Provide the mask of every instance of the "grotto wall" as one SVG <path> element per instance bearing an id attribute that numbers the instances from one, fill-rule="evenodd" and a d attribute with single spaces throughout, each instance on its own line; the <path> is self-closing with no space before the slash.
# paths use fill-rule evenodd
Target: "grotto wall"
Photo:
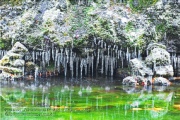
<path id="1" fill-rule="evenodd" d="M 69 70 L 72 76 L 78 74 L 73 72 L 78 67 L 79 75 L 88 73 L 93 74 L 94 69 L 101 74 L 113 76 L 117 73 L 114 71 L 120 71 L 119 68 L 128 68 L 130 59 L 135 58 L 144 59 L 149 54 L 146 50 L 150 43 L 162 43 L 166 46 L 166 50 L 170 53 L 170 58 L 176 75 L 178 74 L 179 56 L 179 47 L 178 49 L 180 30 L 179 32 L 180 17 L 179 10 L 180 6 L 178 1 L 150 0 L 149 2 L 137 0 L 114 0 L 116 1 L 108 0 L 57 0 L 26 0 L 12 1 L 3 0 L 0 5 L 0 24 L 1 28 L 0 47 L 1 50 L 10 50 L 14 43 L 18 41 L 26 45 L 30 51 L 31 60 L 43 68 L 51 65 L 51 61 L 54 61 L 55 70 L 63 71 L 65 76 Z"/>

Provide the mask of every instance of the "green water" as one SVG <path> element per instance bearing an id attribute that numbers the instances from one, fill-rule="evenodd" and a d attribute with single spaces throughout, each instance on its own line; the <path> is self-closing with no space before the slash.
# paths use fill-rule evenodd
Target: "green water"
<path id="1" fill-rule="evenodd" d="M 178 85 L 171 86 L 167 87 L 160 86 L 138 87 L 132 87 L 122 86 L 120 80 L 106 79 L 102 78 L 96 79 L 90 79 L 86 78 L 82 79 L 56 79 L 51 79 L 35 81 L 17 81 L 9 83 L 7 82 L 1 82 L 1 120 L 180 120 L 180 89 Z"/>

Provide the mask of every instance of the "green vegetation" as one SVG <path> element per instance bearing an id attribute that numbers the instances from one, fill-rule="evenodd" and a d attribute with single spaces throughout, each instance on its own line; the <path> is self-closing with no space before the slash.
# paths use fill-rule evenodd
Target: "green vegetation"
<path id="1" fill-rule="evenodd" d="M 150 6 L 155 4 L 158 0 L 129 0 L 130 7 L 133 11 L 138 12 L 139 12 L 148 7 L 150 7 Z"/>
<path id="2" fill-rule="evenodd" d="M 125 28 L 126 31 L 128 32 L 134 28 L 134 26 L 133 22 L 128 22 L 128 23 Z"/>
<path id="3" fill-rule="evenodd" d="M 20 5 L 21 4 L 23 0 L 1 0 L 2 4 L 7 4 L 16 5 Z"/>
<path id="4" fill-rule="evenodd" d="M 156 27 L 156 31 L 158 32 L 162 32 L 163 34 L 166 30 L 166 24 L 164 23 L 160 23 L 162 24 L 158 24 Z"/>
<path id="5" fill-rule="evenodd" d="M 6 38 L 6 40 L 2 38 L 0 38 L 0 49 L 5 49 L 6 50 L 10 49 L 11 45 L 11 41 L 10 43 L 11 40 L 7 40 Z"/>
<path id="6" fill-rule="evenodd" d="M 27 44 L 35 46 L 40 45 L 41 45 L 43 38 L 43 36 L 33 37 L 35 36 L 28 36 L 27 40 L 26 41 Z"/>

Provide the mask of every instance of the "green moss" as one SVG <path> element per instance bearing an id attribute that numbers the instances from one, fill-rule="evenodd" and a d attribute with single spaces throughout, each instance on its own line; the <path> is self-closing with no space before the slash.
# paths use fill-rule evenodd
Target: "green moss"
<path id="1" fill-rule="evenodd" d="M 129 0 L 129 4 L 131 9 L 136 12 L 140 12 L 144 9 L 150 6 L 155 4 L 158 0 Z"/>
<path id="2" fill-rule="evenodd" d="M 125 28 L 126 31 L 128 32 L 134 28 L 134 26 L 133 22 L 128 22 L 128 23 Z"/>
<path id="3" fill-rule="evenodd" d="M 2 4 L 10 4 L 14 6 L 15 5 L 19 5 L 24 1 L 22 0 L 2 0 Z"/>
<path id="4" fill-rule="evenodd" d="M 6 49 L 4 50 L 10 49 L 11 45 L 11 40 L 9 39 L 4 39 L 0 38 L 0 49 Z"/>
<path id="5" fill-rule="evenodd" d="M 41 36 L 36 37 L 32 36 L 28 36 L 27 41 L 26 39 L 27 44 L 34 45 L 32 46 L 41 45 L 41 43 L 43 39 L 43 37 Z"/>
<path id="6" fill-rule="evenodd" d="M 158 24 L 156 27 L 156 31 L 158 32 L 162 32 L 163 34 L 166 30 L 166 25 L 164 23 L 160 23 L 162 24 Z"/>

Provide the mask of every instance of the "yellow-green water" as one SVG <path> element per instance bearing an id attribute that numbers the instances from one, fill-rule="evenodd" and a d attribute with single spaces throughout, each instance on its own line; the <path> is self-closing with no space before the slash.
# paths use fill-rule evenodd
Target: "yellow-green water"
<path id="1" fill-rule="evenodd" d="M 129 87 L 121 85 L 121 80 L 106 79 L 102 78 L 91 79 L 87 78 L 79 79 L 64 79 L 57 78 L 53 79 L 49 79 L 36 81 L 17 81 L 9 83 L 1 82 L 1 120 L 56 120 L 180 120 L 180 89 L 178 85 L 171 86 L 167 87 L 163 86 L 136 87 Z"/>

